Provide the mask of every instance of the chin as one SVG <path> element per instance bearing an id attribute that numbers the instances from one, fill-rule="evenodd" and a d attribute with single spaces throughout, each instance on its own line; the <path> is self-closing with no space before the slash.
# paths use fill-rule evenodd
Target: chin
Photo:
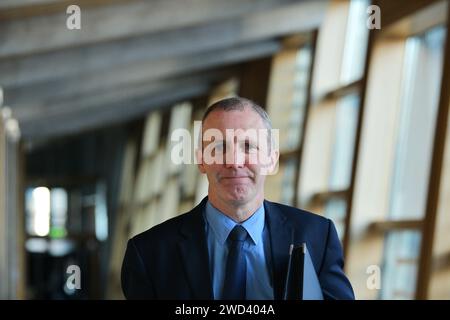
<path id="1" fill-rule="evenodd" d="M 237 204 L 240 204 L 248 202 L 249 198 L 249 194 L 248 190 L 243 191 L 239 191 L 235 190 L 231 192 L 227 192 L 227 194 L 226 199 L 227 197 L 229 201 L 234 202 Z"/>

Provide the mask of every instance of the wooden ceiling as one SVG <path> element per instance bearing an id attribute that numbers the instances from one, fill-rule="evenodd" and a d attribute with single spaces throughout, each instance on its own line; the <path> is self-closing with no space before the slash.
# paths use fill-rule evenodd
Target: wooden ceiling
<path id="1" fill-rule="evenodd" d="M 164 106 L 204 94 L 210 90 L 212 84 L 236 71 L 237 64 L 272 55 L 280 49 L 283 36 L 309 31 L 319 27 L 328 1 L 262 0 L 131 0 L 0 0 L 0 85 L 3 89 L 4 103 L 12 109 L 13 115 L 19 122 L 23 138 L 30 140 L 76 133 L 89 129 L 119 122 L 124 122 L 143 115 L 153 108 Z M 66 7 L 75 3 L 81 7 L 81 30 L 69 30 L 66 26 Z"/>

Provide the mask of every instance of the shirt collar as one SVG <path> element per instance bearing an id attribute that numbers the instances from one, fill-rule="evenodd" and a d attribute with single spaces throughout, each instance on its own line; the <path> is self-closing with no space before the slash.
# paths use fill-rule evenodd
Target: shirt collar
<path id="1" fill-rule="evenodd" d="M 227 239 L 229 234 L 234 227 L 238 224 L 226 215 L 216 208 L 208 201 L 205 208 L 205 213 L 206 219 L 212 230 L 216 238 L 222 246 L 224 245 Z M 263 228 L 264 230 L 265 216 L 264 205 L 261 205 L 249 218 L 241 224 L 246 230 L 249 234 L 254 244 L 257 245 L 262 238 Z"/>

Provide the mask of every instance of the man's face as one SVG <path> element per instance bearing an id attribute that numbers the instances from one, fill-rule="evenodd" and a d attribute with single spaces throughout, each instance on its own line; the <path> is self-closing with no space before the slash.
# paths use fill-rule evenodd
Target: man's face
<path id="1" fill-rule="evenodd" d="M 267 172 L 273 169 L 278 158 L 278 152 L 269 148 L 268 137 L 269 132 L 262 119 L 252 108 L 246 107 L 242 111 L 238 110 L 229 111 L 217 110 L 210 113 L 202 125 L 203 138 L 202 145 L 202 160 L 199 165 L 199 170 L 207 175 L 209 186 L 208 192 L 210 199 L 218 200 L 233 205 L 242 205 L 254 201 L 262 201 L 264 197 L 264 183 Z"/>

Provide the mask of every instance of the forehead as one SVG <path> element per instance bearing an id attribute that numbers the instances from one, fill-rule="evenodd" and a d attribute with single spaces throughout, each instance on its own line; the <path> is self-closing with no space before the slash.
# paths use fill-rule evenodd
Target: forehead
<path id="1" fill-rule="evenodd" d="M 227 129 L 248 129 L 252 128 L 257 129 L 262 129 L 266 128 L 263 120 L 259 114 L 250 107 L 246 107 L 242 110 L 233 110 L 229 111 L 221 110 L 216 110 L 210 113 L 205 120 L 203 124 L 203 130 L 213 128 L 223 131 Z"/>

